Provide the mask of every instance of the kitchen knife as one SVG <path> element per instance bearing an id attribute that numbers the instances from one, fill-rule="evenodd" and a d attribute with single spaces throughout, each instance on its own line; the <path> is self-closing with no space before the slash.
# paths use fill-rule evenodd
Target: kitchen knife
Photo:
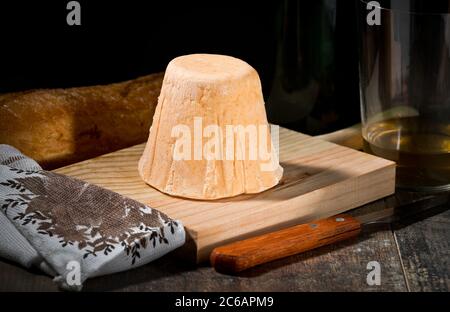
<path id="1" fill-rule="evenodd" d="M 373 231 L 381 224 L 397 224 L 422 217 L 434 212 L 438 209 L 442 210 L 442 206 L 450 201 L 450 192 L 437 195 L 428 195 L 411 199 L 409 198 L 399 205 L 394 204 L 384 204 L 391 199 L 398 199 L 399 195 L 395 195 L 383 200 L 382 205 L 369 205 L 355 209 L 347 214 L 342 214 L 309 223 L 303 224 L 236 242 L 215 248 L 210 255 L 210 263 L 218 272 L 234 274 L 258 265 L 341 241 L 357 236 L 362 231 Z M 443 208 L 448 209 L 450 204 Z"/>

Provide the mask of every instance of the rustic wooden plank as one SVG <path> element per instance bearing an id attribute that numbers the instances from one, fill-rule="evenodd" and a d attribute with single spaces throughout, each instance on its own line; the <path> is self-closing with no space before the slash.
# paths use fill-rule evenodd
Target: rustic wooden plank
<path id="1" fill-rule="evenodd" d="M 205 266 L 195 268 L 173 256 L 162 258 L 139 269 L 102 277 L 86 281 L 85 290 L 130 291 L 257 291 L 407 291 L 399 258 L 395 247 L 395 243 L 392 233 L 389 228 L 385 228 L 375 233 L 363 235 L 356 239 L 287 258 L 253 268 L 237 276 L 226 275 L 215 272 L 212 268 Z M 382 271 L 381 286 L 369 286 L 365 280 L 368 272 L 366 268 L 368 261 L 380 261 Z"/>
<path id="2" fill-rule="evenodd" d="M 374 233 L 366 233 L 356 239 L 277 261 L 254 268 L 238 276 L 223 275 L 206 266 L 198 267 L 190 265 L 173 254 L 162 258 L 141 268 L 108 276 L 101 277 L 86 281 L 85 290 L 162 291 L 283 291 L 406 291 L 406 284 L 394 236 L 388 227 L 384 226 Z M 402 229 L 396 233 L 402 251 L 403 261 L 411 290 L 445 289 L 437 276 L 447 276 L 445 281 L 448 288 L 448 228 L 449 211 L 441 215 L 435 216 Z M 0 290 L 24 290 L 35 291 L 40 290 L 49 291 L 57 289 L 49 277 L 24 270 L 14 265 L 0 262 Z M 366 205 L 358 210 L 367 212 L 379 209 L 394 202 L 406 204 L 408 199 L 412 202 L 425 195 L 399 193 L 395 196 Z M 375 260 L 381 264 L 381 286 L 366 285 L 367 263 Z M 425 229 L 426 236 L 419 240 L 432 245 L 432 249 L 416 242 L 417 232 L 411 232 L 413 226 Z M 405 247 L 412 255 L 406 258 Z M 420 259 L 420 267 L 416 264 Z"/>
<path id="3" fill-rule="evenodd" d="M 56 170 L 57 172 L 78 178 L 104 187 L 147 204 L 166 213 L 173 218 L 181 220 L 187 230 L 191 243 L 185 245 L 185 253 L 192 256 L 196 262 L 207 260 L 212 249 L 219 245 L 254 235 L 329 216 L 354 208 L 393 193 L 395 181 L 395 163 L 299 133 L 285 129 L 280 129 L 280 159 L 285 172 L 281 183 L 268 191 L 254 195 L 244 195 L 232 198 L 213 201 L 190 200 L 172 197 L 161 193 L 147 185 L 140 178 L 137 171 L 137 163 L 143 151 L 143 144 Z"/>
<path id="4" fill-rule="evenodd" d="M 448 292 L 450 289 L 450 211 L 448 210 L 441 213 L 423 220 L 395 230 L 395 234 L 399 249 L 409 289 L 412 291 L 444 291 Z M 441 208 L 450 208 L 450 203 L 447 204 Z"/>
<path id="5" fill-rule="evenodd" d="M 58 287 L 53 282 L 51 278 L 43 274 L 36 270 L 27 270 L 15 264 L 6 261 L 3 258 L 0 262 L 0 291 L 34 291 L 57 291 Z"/>
<path id="6" fill-rule="evenodd" d="M 173 254 L 162 258 L 141 268 L 108 276 L 101 277 L 86 281 L 85 290 L 114 290 L 121 291 L 149 290 L 172 291 L 238 291 L 242 290 L 255 291 L 327 291 L 403 291 L 407 289 L 403 273 L 404 269 L 411 290 L 448 290 L 448 272 L 449 212 L 445 213 L 405 227 L 395 232 L 403 262 L 402 269 L 395 238 L 388 227 L 381 228 L 377 233 L 367 234 L 353 240 L 277 261 L 257 267 L 239 276 L 223 275 L 206 266 L 198 267 L 190 265 Z M 54 291 L 56 287 L 47 276 L 28 271 L 10 263 L 0 262 L 0 290 Z M 424 194 L 400 193 L 364 206 L 359 212 L 375 211 L 384 205 L 403 205 L 422 198 Z M 382 267 L 381 286 L 370 286 L 366 284 L 367 261 L 379 261 Z M 284 151 L 291 154 L 297 150 L 294 146 Z"/>

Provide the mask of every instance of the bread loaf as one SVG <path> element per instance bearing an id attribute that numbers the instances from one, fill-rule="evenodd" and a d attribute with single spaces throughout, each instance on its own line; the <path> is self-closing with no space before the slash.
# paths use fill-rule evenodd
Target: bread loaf
<path id="1" fill-rule="evenodd" d="M 107 85 L 65 89 L 37 90 L 0 95 L 0 144 L 8 144 L 17 148 L 26 155 L 34 159 L 45 169 L 51 169 L 80 161 L 146 141 L 160 90 L 163 74 L 152 74 L 134 80 Z"/>

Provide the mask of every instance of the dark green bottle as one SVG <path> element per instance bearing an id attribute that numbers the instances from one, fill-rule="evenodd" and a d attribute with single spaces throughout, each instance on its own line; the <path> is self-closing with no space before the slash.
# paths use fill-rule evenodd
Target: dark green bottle
<path id="1" fill-rule="evenodd" d="M 360 118 L 359 107 L 359 97 L 356 32 L 356 13 L 354 1 L 344 0 L 325 0 L 307 1 L 285 0 L 280 7 L 278 23 L 278 41 L 274 77 L 266 105 L 269 121 L 295 130 L 314 135 L 333 131 L 359 122 Z"/>

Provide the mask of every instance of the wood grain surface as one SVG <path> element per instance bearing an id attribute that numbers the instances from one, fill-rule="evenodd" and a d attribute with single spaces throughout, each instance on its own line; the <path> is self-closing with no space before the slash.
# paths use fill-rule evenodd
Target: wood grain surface
<path id="1" fill-rule="evenodd" d="M 450 291 L 450 278 L 449 251 L 448 244 L 450 240 L 450 211 L 443 210 L 450 208 L 450 203 L 446 194 L 427 194 L 398 191 L 393 195 L 365 205 L 350 213 L 356 215 L 363 211 L 370 211 L 394 205 L 403 205 L 427 198 L 442 203 L 440 210 L 444 211 L 421 220 L 406 222 L 399 227 L 381 226 L 376 232 L 360 234 L 357 238 L 279 260 L 253 268 L 236 276 L 217 273 L 212 267 L 191 265 L 174 254 L 169 254 L 145 266 L 129 271 L 96 278 L 87 281 L 84 286 L 84 291 Z M 51 278 L 35 270 L 29 271 L 17 265 L 3 260 L 0 264 L 0 291 L 58 291 Z M 381 285 L 368 285 L 366 281 L 367 265 L 371 261 L 378 261 L 381 265 Z"/>
<path id="2" fill-rule="evenodd" d="M 404 272 L 408 285 L 409 291 L 444 291 L 448 292 L 450 289 L 450 211 L 444 211 L 442 213 L 414 223 L 395 231 L 395 237 L 399 247 L 399 251 L 402 255 Z"/>
<path id="3" fill-rule="evenodd" d="M 210 258 L 211 265 L 219 272 L 234 274 L 258 265 L 314 249 L 327 245 L 339 242 L 357 236 L 361 230 L 361 223 L 349 215 L 342 214 L 309 223 L 302 224 L 269 233 L 215 248 L 212 252 Z"/>
<path id="4" fill-rule="evenodd" d="M 402 271 L 401 262 L 395 244 L 395 240 L 389 228 L 385 228 L 371 235 L 365 234 L 355 239 L 279 260 L 250 269 L 237 276 L 218 273 L 212 268 L 208 266 L 193 266 L 173 255 L 168 255 L 142 267 L 129 271 L 96 278 L 87 281 L 84 286 L 84 291 L 199 291 L 203 292 L 216 291 L 407 291 Z M 25 270 L 10 263 L 0 262 L 0 290 L 17 291 L 54 291 L 58 289 L 49 277 Z M 382 264 L 382 282 L 380 286 L 370 286 L 366 284 L 367 268 L 367 262 L 376 260 Z"/>
<path id="5" fill-rule="evenodd" d="M 177 198 L 163 194 L 144 183 L 139 176 L 137 170 L 137 164 L 145 145 L 139 145 L 56 170 L 57 172 L 81 179 L 101 186 L 144 203 L 182 221 L 188 233 L 189 241 L 182 249 L 183 257 L 199 262 L 207 260 L 213 248 L 226 243 L 294 225 L 334 215 L 362 205 L 393 193 L 395 188 L 395 166 L 393 162 L 296 132 L 280 128 L 280 160 L 285 172 L 279 185 L 265 192 L 254 195 L 244 195 L 231 198 L 212 201 L 202 201 Z"/>
<path id="6" fill-rule="evenodd" d="M 353 239 L 276 261 L 256 267 L 235 276 L 218 273 L 208 266 L 196 266 L 188 264 L 172 254 L 167 255 L 147 265 L 129 271 L 96 278 L 87 281 L 84 286 L 84 291 L 403 291 L 450 291 L 450 272 L 448 246 L 450 239 L 450 211 L 445 211 L 430 217 L 395 228 L 388 226 L 381 226 L 376 232 L 364 233 Z M 0 261 L 0 291 L 56 291 L 57 289 L 51 278 L 35 271 L 29 271 L 9 262 Z M 368 271 L 367 264 L 371 261 L 378 261 L 381 265 L 381 285 L 368 285 L 366 281 Z M 388 205 L 388 201 L 384 199 L 364 206 L 370 210 L 373 205 Z M 402 196 L 419 198 L 421 194 Z M 448 209 L 450 203 L 446 203 L 441 210 Z"/>
<path id="7" fill-rule="evenodd" d="M 449 251 L 450 233 L 450 211 L 443 211 L 450 208 L 450 202 L 444 198 L 441 208 L 442 212 L 414 222 L 406 222 L 398 227 L 382 226 L 375 232 L 362 234 L 356 238 L 350 240 L 279 260 L 253 268 L 236 276 L 227 275 L 218 273 L 208 266 L 193 266 L 173 254 L 169 254 L 147 265 L 129 271 L 96 278 L 87 281 L 84 286 L 84 291 L 314 291 L 450 291 L 450 279 Z M 0 291 L 58 291 L 51 278 L 35 270 L 27 270 L 15 264 L 1 260 L 0 265 Z M 359 211 L 369 211 L 394 205 L 404 205 L 425 198 L 442 198 L 442 193 L 434 195 L 397 191 L 396 194 L 363 206 L 351 213 L 357 215 Z M 378 261 L 381 265 L 381 285 L 368 285 L 366 281 L 367 265 L 371 261 Z"/>

